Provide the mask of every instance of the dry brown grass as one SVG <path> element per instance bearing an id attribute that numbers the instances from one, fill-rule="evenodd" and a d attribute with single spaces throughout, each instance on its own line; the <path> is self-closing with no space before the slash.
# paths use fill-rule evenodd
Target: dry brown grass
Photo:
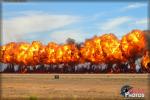
<path id="1" fill-rule="evenodd" d="M 150 84 L 149 85 L 150 80 L 148 80 L 148 74 L 60 74 L 60 79 L 54 79 L 54 74 L 1 74 L 1 94 L 2 100 L 5 99 L 11 99 L 9 100 L 15 99 L 19 100 L 19 99 L 23 100 L 23 99 L 27 100 L 52 99 L 68 99 L 70 98 L 75 100 L 78 99 L 105 99 L 112 99 L 119 100 L 124 98 L 120 95 L 120 90 L 123 85 L 130 85 L 136 88 L 140 88 L 144 89 L 146 97 L 147 100 L 148 98 L 149 90 L 150 88 L 148 87 Z"/>

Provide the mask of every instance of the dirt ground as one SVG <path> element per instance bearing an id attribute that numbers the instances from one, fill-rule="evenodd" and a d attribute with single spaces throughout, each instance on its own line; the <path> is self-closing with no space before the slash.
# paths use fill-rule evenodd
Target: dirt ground
<path id="1" fill-rule="evenodd" d="M 57 74 L 61 78 L 57 79 L 54 79 L 54 75 L 57 75 L 55 74 L 1 74 L 0 79 L 1 77 L 1 99 L 4 100 L 14 100 L 12 99 L 19 100 L 44 100 L 42 99 L 49 100 L 66 99 L 70 100 L 87 99 L 87 100 L 104 99 L 104 100 L 113 99 L 118 100 L 123 99 L 125 98 L 120 95 L 120 90 L 122 86 L 127 85 L 129 85 L 135 88 L 137 88 L 144 89 L 145 97 L 145 99 L 150 100 L 149 96 L 150 92 L 150 76 L 147 74 Z"/>

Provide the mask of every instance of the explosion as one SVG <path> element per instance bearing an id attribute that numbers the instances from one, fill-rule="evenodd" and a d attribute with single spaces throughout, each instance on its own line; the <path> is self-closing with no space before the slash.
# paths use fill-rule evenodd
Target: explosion
<path id="1" fill-rule="evenodd" d="M 150 51 L 146 50 L 147 42 L 145 34 L 145 32 L 140 30 L 133 30 L 126 35 L 120 40 L 113 34 L 112 33 L 108 34 L 105 34 L 101 36 L 94 36 L 93 38 L 85 40 L 85 41 L 82 45 L 78 46 L 76 43 L 72 42 L 64 44 L 57 44 L 53 42 L 49 42 L 47 45 L 43 45 L 41 42 L 37 41 L 33 41 L 32 43 L 21 42 L 15 43 L 17 42 L 11 42 L 7 44 L 0 47 L 0 62 L 4 64 L 8 64 L 10 66 L 20 65 L 18 66 L 24 68 L 27 70 L 28 66 L 32 66 L 35 71 L 35 66 L 39 66 L 40 65 L 46 70 L 55 70 L 54 68 L 60 69 L 59 68 L 60 65 L 64 70 L 60 70 L 63 72 L 67 68 L 67 72 L 69 70 L 76 70 L 76 66 L 84 66 L 84 70 L 92 70 L 92 68 L 98 72 L 102 69 L 102 64 L 105 64 L 106 67 L 105 70 L 110 70 L 105 72 L 116 72 L 114 73 L 122 72 L 126 72 L 125 69 L 129 70 L 128 72 L 136 72 L 135 69 L 135 61 L 140 58 L 142 59 L 141 64 L 141 68 L 143 72 L 150 72 Z M 46 67 L 44 66 L 49 66 L 50 67 Z M 96 67 L 92 67 L 95 65 Z M 130 66 L 130 68 L 127 67 Z M 87 65 L 85 64 L 88 63 Z"/>
<path id="2" fill-rule="evenodd" d="M 126 58 L 131 58 L 135 57 L 142 56 L 145 48 L 146 48 L 146 40 L 143 32 L 139 30 L 134 30 L 132 31 L 123 37 L 121 41 L 121 47 L 123 54 Z"/>
<path id="3" fill-rule="evenodd" d="M 57 63 L 63 63 L 74 62 L 78 60 L 79 58 L 78 54 L 78 50 L 76 46 L 74 45 L 76 44 L 70 44 L 58 45 L 55 43 L 50 43 L 46 46 L 45 51 L 45 56 L 44 60 L 45 58 L 45 62 L 46 64 Z"/>
<path id="4" fill-rule="evenodd" d="M 146 51 L 145 55 L 142 57 L 142 59 L 141 63 L 143 72 L 145 72 L 146 74 L 146 72 L 150 73 L 150 51 Z"/>
<path id="5" fill-rule="evenodd" d="M 82 59 L 86 61 L 86 60 L 89 61 L 96 63 L 100 63 L 105 62 L 105 60 L 103 54 L 102 48 L 101 45 L 101 41 L 100 37 L 95 37 L 91 39 L 85 41 L 84 45 L 80 50 L 81 56 L 82 54 Z"/>

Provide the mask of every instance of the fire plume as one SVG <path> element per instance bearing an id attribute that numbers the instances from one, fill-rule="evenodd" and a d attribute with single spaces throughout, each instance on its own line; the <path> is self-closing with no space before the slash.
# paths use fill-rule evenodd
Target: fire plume
<path id="1" fill-rule="evenodd" d="M 122 53 L 120 47 L 120 42 L 115 35 L 111 34 L 106 34 L 102 36 L 101 39 L 102 40 L 101 43 L 102 49 L 105 56 L 105 58 L 109 64 L 109 62 L 123 61 L 124 57 L 123 59 Z"/>
<path id="2" fill-rule="evenodd" d="M 97 64 L 105 63 L 107 64 L 111 63 L 112 64 L 122 63 L 129 62 L 134 62 L 134 60 L 138 58 L 143 56 L 141 64 L 146 68 L 147 65 L 150 61 L 150 57 L 147 53 L 144 56 L 144 52 L 146 52 L 146 41 L 145 36 L 143 31 L 139 30 L 134 30 L 123 36 L 121 40 L 118 39 L 115 35 L 111 33 L 109 34 L 105 34 L 101 36 L 94 36 L 93 38 L 85 40 L 85 42 L 79 47 L 77 47 L 76 43 L 57 44 L 53 42 L 49 42 L 47 45 L 43 45 L 41 42 L 37 41 L 33 41 L 32 43 L 21 42 L 15 43 L 17 42 L 11 42 L 7 44 L 0 47 L 0 62 L 5 63 L 23 65 L 29 66 L 33 66 L 43 64 L 55 64 L 75 62 L 79 63 L 84 62 L 89 62 Z"/>
<path id="3" fill-rule="evenodd" d="M 143 31 L 138 30 L 134 30 L 132 31 L 126 35 L 124 36 L 123 37 L 121 41 L 121 47 L 123 54 L 126 58 L 130 58 L 138 56 L 142 56 L 145 50 L 144 50 L 146 47 L 146 41 Z"/>
<path id="4" fill-rule="evenodd" d="M 101 41 L 100 37 L 95 36 L 94 38 L 90 39 L 85 41 L 84 45 L 81 49 L 80 52 L 82 56 L 83 59 L 89 61 L 97 63 L 100 63 L 105 62 L 105 58 L 104 58 L 102 49 L 101 45 Z"/>
<path id="5" fill-rule="evenodd" d="M 149 63 L 150 65 L 150 51 L 146 51 L 146 54 L 144 55 L 141 63 L 146 70 L 148 67 L 150 67 Z"/>
<path id="6" fill-rule="evenodd" d="M 74 45 L 76 44 L 69 44 L 59 45 L 55 43 L 51 42 L 45 47 L 45 54 L 46 58 L 45 59 L 45 63 L 49 64 L 54 63 L 61 63 L 74 62 L 78 60 L 79 58 L 78 54 L 78 50 L 76 46 Z"/>

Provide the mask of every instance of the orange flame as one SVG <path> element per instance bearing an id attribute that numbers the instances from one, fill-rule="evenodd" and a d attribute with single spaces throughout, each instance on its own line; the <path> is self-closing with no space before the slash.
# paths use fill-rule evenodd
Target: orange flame
<path id="1" fill-rule="evenodd" d="M 146 54 L 143 56 L 142 61 L 141 63 L 144 68 L 148 69 L 148 62 L 150 65 L 150 51 L 146 51 Z"/>
<path id="2" fill-rule="evenodd" d="M 89 61 L 95 63 L 109 63 L 126 62 L 128 58 L 140 57 L 142 56 L 144 52 L 146 47 L 146 43 L 145 36 L 143 32 L 144 31 L 137 30 L 133 30 L 122 38 L 121 40 L 117 39 L 117 37 L 113 34 L 105 34 L 101 36 L 96 36 L 90 39 L 86 40 L 80 48 L 77 48 L 76 44 L 66 44 L 60 45 L 53 42 L 48 43 L 48 45 L 43 45 L 41 42 L 37 41 L 33 41 L 31 44 L 22 42 L 17 43 L 13 42 L 7 44 L 0 47 L 0 62 L 7 63 L 11 63 L 25 65 L 29 65 L 48 64 L 59 63 L 78 62 L 82 62 Z M 144 61 L 149 58 L 146 58 L 144 56 L 143 61 L 144 59 L 143 64 L 145 67 L 145 63 Z"/>
<path id="3" fill-rule="evenodd" d="M 132 57 L 130 58 L 137 56 L 142 56 L 145 50 L 144 50 L 146 47 L 146 41 L 143 31 L 138 30 L 134 30 L 132 31 L 123 37 L 121 41 L 121 48 L 123 53 L 125 57 L 129 58 Z"/>
<path id="4" fill-rule="evenodd" d="M 102 49 L 104 53 L 106 58 L 104 59 L 107 59 L 107 62 L 122 61 L 126 59 L 122 56 L 122 53 L 120 47 L 120 43 L 116 36 L 112 34 L 106 34 L 101 37 L 102 42 L 101 43 Z"/>
<path id="5" fill-rule="evenodd" d="M 103 62 L 105 61 L 103 54 L 102 48 L 101 45 L 101 41 L 100 37 L 95 37 L 91 39 L 85 41 L 84 45 L 81 49 L 80 52 L 83 58 L 83 59 L 93 62 L 97 63 L 100 62 L 98 63 Z"/>

